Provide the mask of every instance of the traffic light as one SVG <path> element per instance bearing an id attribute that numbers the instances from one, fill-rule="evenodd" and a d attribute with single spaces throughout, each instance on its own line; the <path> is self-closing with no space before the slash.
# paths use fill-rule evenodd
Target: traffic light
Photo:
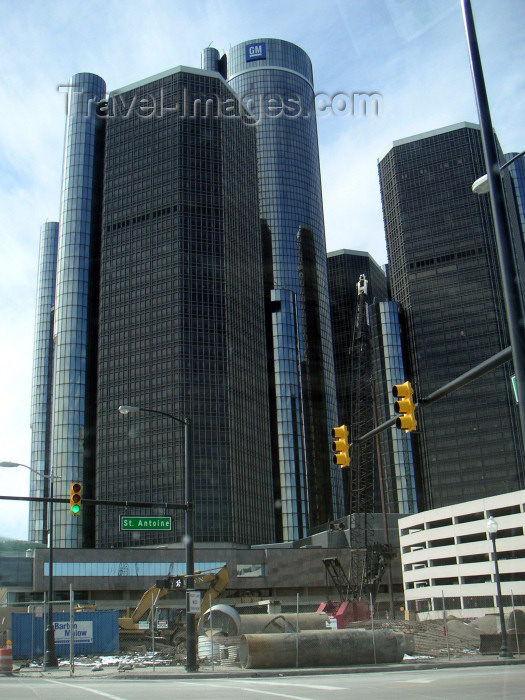
<path id="1" fill-rule="evenodd" d="M 341 467 L 342 468 L 350 466 L 350 446 L 348 442 L 348 430 L 346 424 L 338 427 L 332 428 L 332 436 L 334 440 L 332 444 L 332 450 L 334 451 L 333 458 L 333 463 Z"/>
<path id="2" fill-rule="evenodd" d="M 413 390 L 410 382 L 406 381 L 405 383 L 393 386 L 392 391 L 393 396 L 398 399 L 394 405 L 394 410 L 401 415 L 396 420 L 396 427 L 403 430 L 407 433 L 416 430 L 417 422 L 414 414 L 416 409 L 413 399 Z"/>
<path id="3" fill-rule="evenodd" d="M 70 513 L 75 516 L 79 515 L 81 511 L 82 495 L 82 484 L 78 482 L 71 482 L 70 487 Z"/>

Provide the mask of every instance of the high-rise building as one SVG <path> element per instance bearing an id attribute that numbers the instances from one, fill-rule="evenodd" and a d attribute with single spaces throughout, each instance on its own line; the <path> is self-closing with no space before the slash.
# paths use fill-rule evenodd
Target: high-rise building
<path id="1" fill-rule="evenodd" d="M 184 502 L 184 430 L 168 418 L 143 412 L 125 418 L 117 412 L 120 403 L 162 410 L 192 420 L 195 491 L 195 534 L 197 541 L 253 543 L 273 541 L 273 495 L 267 388 L 262 254 L 258 205 L 255 132 L 240 113 L 234 94 L 217 73 L 181 67 L 110 93 L 106 138 L 101 262 L 97 436 L 97 495 L 103 499 L 116 499 L 128 493 L 131 501 Z M 167 542 L 182 538 L 184 518 L 177 518 L 174 533 L 120 533 L 116 508 L 101 507 L 97 514 L 97 546 Z M 125 118 L 118 114 L 122 105 L 162 103 L 166 110 L 186 103 L 190 110 L 184 119 L 174 112 L 156 119 L 145 119 L 138 109 Z M 236 109 L 229 117 L 217 118 L 219 108 L 230 99 Z"/>
<path id="2" fill-rule="evenodd" d="M 510 229 L 513 252 L 516 263 L 521 294 L 525 308 L 525 161 L 522 154 L 514 153 L 508 153 L 503 156 L 500 155 L 501 162 L 505 163 L 516 158 L 512 163 L 501 170 L 503 182 L 505 201 Z"/>
<path id="3" fill-rule="evenodd" d="M 505 348 L 509 344 L 496 245 L 488 199 L 472 194 L 471 184 L 485 172 L 479 126 L 461 123 L 427 133 L 398 140 L 378 162 L 389 262 L 389 275 L 393 299 L 401 305 L 406 322 L 409 366 L 407 380 L 411 378 L 418 400 Z M 510 380 L 511 368 L 509 363 L 417 413 L 418 426 L 414 441 L 420 508 L 432 508 L 523 488 L 523 453 L 518 419 Z"/>
<path id="4" fill-rule="evenodd" d="M 324 523 L 343 514 L 343 496 L 340 470 L 330 461 L 331 428 L 338 422 L 328 292 L 326 252 L 312 69 L 310 59 L 302 49 L 290 42 L 274 39 L 256 39 L 233 46 L 219 61 L 219 54 L 210 48 L 203 55 L 204 66 L 220 70 L 254 119 L 257 138 L 259 197 L 263 234 L 267 320 L 267 346 L 270 368 L 270 411 L 272 418 L 272 448 L 277 499 L 282 510 L 277 522 L 277 538 L 288 540 L 304 536 L 307 527 Z"/>
<path id="5" fill-rule="evenodd" d="M 219 60 L 214 48 L 203 51 L 203 69 L 178 67 L 112 92 L 107 101 L 103 79 L 85 72 L 72 77 L 69 92 L 56 276 L 52 396 L 45 418 L 51 424 L 49 464 L 57 478 L 57 496 L 68 497 L 69 481 L 82 481 L 86 498 L 183 503 L 184 437 L 176 421 L 144 412 L 125 418 L 117 412 L 120 404 L 136 405 L 192 420 L 197 540 L 254 543 L 305 536 L 306 528 L 342 514 L 342 477 L 331 465 L 329 432 L 337 419 L 315 113 L 304 114 L 313 97 L 311 65 L 306 53 L 289 43 L 268 39 L 241 45 Z M 179 541 L 183 522 L 176 516 L 174 532 L 130 535 L 119 532 L 117 512 L 109 507 L 96 513 L 84 504 L 79 518 L 57 507 L 55 541 L 58 546 L 118 546 Z M 300 112 L 273 120 L 267 91 L 277 91 Z M 245 87 L 263 102 L 238 97 Z M 248 51 L 256 45 L 263 54 Z"/>
<path id="6" fill-rule="evenodd" d="M 395 416 L 392 386 L 406 382 L 405 357 L 405 346 L 402 323 L 400 317 L 398 304 L 392 301 L 378 301 L 369 307 L 372 356 L 372 371 L 377 425 L 382 424 Z M 382 490 L 380 497 L 387 513 L 412 513 L 417 511 L 417 500 L 412 442 L 408 434 L 394 426 L 381 432 L 377 437 L 379 444 L 379 452 L 376 471 L 381 472 Z"/>
<path id="7" fill-rule="evenodd" d="M 102 174 L 105 121 L 97 115 L 97 106 L 105 96 L 106 85 L 99 76 L 81 72 L 70 79 L 62 180 L 62 194 L 59 227 L 53 333 L 54 351 L 51 428 L 51 468 L 56 477 L 54 492 L 57 497 L 69 497 L 69 483 L 81 479 L 86 493 L 94 494 L 95 474 L 95 417 L 97 372 L 98 272 L 100 237 Z M 55 543 L 69 547 L 93 545 L 92 509 L 85 508 L 82 518 L 72 518 L 67 508 L 56 508 L 54 512 Z"/>
<path id="8" fill-rule="evenodd" d="M 510 177 L 511 190 L 516 207 L 519 219 L 519 223 L 521 228 L 522 238 L 525 239 L 525 155 L 512 152 L 504 155 L 503 161 L 507 162 L 514 158 L 517 159 L 502 171 L 508 173 Z"/>
<path id="9" fill-rule="evenodd" d="M 341 250 L 328 253 L 327 258 L 331 313 L 339 423 L 351 424 L 353 411 L 351 365 L 355 323 L 358 306 L 358 293 L 357 286 L 361 275 L 365 276 L 367 284 L 366 300 L 368 305 L 388 299 L 386 274 L 368 252 L 349 250 Z M 370 380 L 370 376 L 362 378 L 365 382 Z M 372 421 L 370 413 L 369 424 Z"/>
<path id="10" fill-rule="evenodd" d="M 41 226 L 38 270 L 37 295 L 33 359 L 31 413 L 30 423 L 31 429 L 31 464 L 33 468 L 30 478 L 30 489 L 33 496 L 46 498 L 49 494 L 50 467 L 51 431 L 50 420 L 51 416 L 53 353 L 53 321 L 56 279 L 57 247 L 59 226 L 58 222 L 47 222 Z M 36 542 L 46 542 L 47 503 L 29 502 L 29 539 Z"/>
<path id="11" fill-rule="evenodd" d="M 328 253 L 327 258 L 338 409 L 338 425 L 347 425 L 352 443 L 351 468 L 342 470 L 346 513 L 374 510 L 374 492 L 378 493 L 377 488 L 378 484 L 374 474 L 376 458 L 374 441 L 356 442 L 357 438 L 373 428 L 372 373 L 372 350 L 370 340 L 369 305 L 375 300 L 387 299 L 387 287 L 385 273 L 368 253 L 351 250 L 342 250 Z"/>
<path id="12" fill-rule="evenodd" d="M 350 427 L 352 441 L 394 416 L 391 390 L 393 385 L 404 381 L 404 360 L 397 303 L 388 301 L 387 282 L 384 271 L 366 251 L 342 250 L 328 253 L 328 272 L 339 419 L 339 423 Z M 376 450 L 376 439 L 354 444 L 351 469 L 343 469 L 346 509 L 368 505 L 370 511 L 381 511 L 381 480 L 384 494 L 385 511 L 393 513 L 412 513 L 416 508 L 413 456 L 408 436 L 394 428 L 379 434 L 380 453 Z M 356 500 L 355 492 L 358 488 L 367 489 L 369 493 Z M 352 471 L 360 474 L 350 478 Z M 364 285 L 359 281 L 364 275 Z"/>

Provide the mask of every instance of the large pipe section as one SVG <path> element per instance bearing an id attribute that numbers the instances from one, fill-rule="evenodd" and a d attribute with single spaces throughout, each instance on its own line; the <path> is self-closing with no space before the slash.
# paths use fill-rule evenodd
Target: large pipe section
<path id="1" fill-rule="evenodd" d="M 230 637 L 240 636 L 244 634 L 263 634 L 295 632 L 298 626 L 299 631 L 306 630 L 326 630 L 330 621 L 328 616 L 324 613 L 300 613 L 256 614 L 244 614 L 238 615 L 230 606 L 220 605 L 213 607 L 211 620 L 209 610 L 200 618 L 198 630 L 199 634 L 204 634 L 209 630 L 221 630 Z"/>
<path id="2" fill-rule="evenodd" d="M 239 657 L 242 668 L 251 668 L 262 669 L 266 668 L 342 666 L 381 663 L 398 663 L 403 660 L 406 646 L 404 635 L 388 630 L 369 631 L 360 629 L 356 630 L 309 630 L 296 634 L 291 633 L 279 634 L 245 634 L 240 638 Z"/>

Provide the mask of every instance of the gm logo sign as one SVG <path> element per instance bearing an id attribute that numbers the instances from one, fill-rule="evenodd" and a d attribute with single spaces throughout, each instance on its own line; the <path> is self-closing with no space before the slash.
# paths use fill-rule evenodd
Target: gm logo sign
<path id="1" fill-rule="evenodd" d="M 257 44 L 250 44 L 245 47 L 246 62 L 257 60 L 266 60 L 266 47 L 265 43 L 259 43 Z"/>

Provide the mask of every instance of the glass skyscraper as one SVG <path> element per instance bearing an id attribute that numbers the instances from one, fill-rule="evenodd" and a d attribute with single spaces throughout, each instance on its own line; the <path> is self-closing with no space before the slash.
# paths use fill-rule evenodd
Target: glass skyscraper
<path id="1" fill-rule="evenodd" d="M 373 472 L 376 458 L 374 441 L 354 442 L 356 438 L 373 429 L 373 409 L 371 379 L 372 375 L 372 351 L 370 339 L 369 306 L 374 300 L 383 300 L 387 298 L 387 285 L 385 273 L 368 253 L 354 250 L 329 251 L 327 258 L 338 409 L 338 424 L 347 425 L 353 445 L 351 467 L 342 470 L 345 498 L 345 512 L 374 511 L 374 499 L 379 505 L 378 484 Z M 358 295 L 358 283 L 363 274 L 366 282 Z"/>
<path id="2" fill-rule="evenodd" d="M 47 222 L 41 226 L 38 272 L 32 381 L 33 387 L 31 403 L 31 465 L 33 469 L 30 474 L 30 489 L 33 496 L 41 497 L 49 495 L 49 480 L 45 477 L 50 475 L 51 419 L 51 406 L 53 379 L 52 375 L 53 365 L 53 341 L 52 336 L 56 278 L 57 252 L 59 222 Z M 46 532 L 47 508 L 45 503 L 29 502 L 29 538 L 33 541 L 46 542 Z"/>
<path id="3" fill-rule="evenodd" d="M 367 251 L 340 250 L 328 253 L 328 272 L 339 417 L 339 422 L 356 431 L 355 438 L 374 428 L 374 404 L 378 426 L 394 415 L 391 390 L 393 385 L 404 381 L 404 363 L 397 303 L 388 301 L 387 280 L 384 272 Z M 386 513 L 412 513 L 416 508 L 413 455 L 409 436 L 394 428 L 379 434 L 381 454 L 377 455 L 375 439 L 354 446 L 351 468 L 359 467 L 362 473 L 351 478 L 351 469 L 344 469 L 345 503 L 350 507 L 359 502 L 377 512 L 381 511 L 380 476 L 380 460 L 384 492 Z M 362 320 L 368 327 L 360 329 L 356 321 L 360 308 L 357 284 L 362 274 L 366 280 L 365 307 Z M 357 485 L 370 491 L 358 499 L 348 491 Z"/>
<path id="4" fill-rule="evenodd" d="M 252 117 L 257 138 L 259 185 L 259 202 L 262 222 L 267 320 L 267 342 L 270 361 L 270 401 L 272 421 L 272 451 L 277 485 L 276 495 L 281 511 L 280 525 L 278 518 L 277 539 L 291 540 L 305 535 L 307 525 L 314 526 L 343 515 L 342 479 L 339 468 L 330 463 L 331 429 L 337 423 L 337 411 L 329 308 L 324 227 L 312 69 L 310 59 L 302 49 L 289 42 L 275 39 L 256 39 L 233 46 L 222 59 L 212 48 L 203 54 L 203 66 L 220 71 L 239 97 L 244 108 Z"/>
<path id="5" fill-rule="evenodd" d="M 74 480 L 83 481 L 85 495 L 94 493 L 95 469 L 95 436 L 96 364 L 98 317 L 98 264 L 100 236 L 102 172 L 105 121 L 97 113 L 97 106 L 105 97 L 106 85 L 100 77 L 89 73 L 79 73 L 72 77 L 69 84 L 57 263 L 53 338 L 54 350 L 53 393 L 51 423 L 51 466 L 56 477 L 55 496 L 69 498 L 69 483 Z M 55 544 L 70 547 L 93 544 L 92 511 L 86 506 L 81 517 L 72 518 L 68 508 L 55 508 Z"/>
<path id="6" fill-rule="evenodd" d="M 184 502 L 184 428 L 168 418 L 143 412 L 124 417 L 117 412 L 120 403 L 161 410 L 192 421 L 195 489 L 195 536 L 197 541 L 257 543 L 273 541 L 273 496 L 267 388 L 262 254 L 258 208 L 255 132 L 240 115 L 236 97 L 217 73 L 189 68 L 178 68 L 111 92 L 106 136 L 101 264 L 97 441 L 97 495 L 104 499 L 121 499 L 125 493 L 133 501 Z M 183 517 L 176 516 L 173 532 L 119 532 L 118 509 L 103 507 L 97 511 L 97 545 L 103 547 L 180 541 L 184 530 Z M 125 118 L 119 112 L 123 105 L 147 103 L 169 110 L 186 104 L 187 116 L 171 111 L 147 120 L 138 109 Z M 229 118 L 216 118 L 219 108 L 231 99 L 236 111 Z"/>
<path id="7" fill-rule="evenodd" d="M 424 398 L 443 385 L 492 356 L 509 345 L 498 259 L 489 199 L 472 194 L 471 184 L 486 171 L 479 128 L 476 124 L 461 123 L 427 133 L 398 140 L 378 162 L 389 262 L 389 274 L 393 299 L 400 304 L 406 321 L 409 367 L 405 378 L 412 380 L 416 399 Z M 417 414 L 418 428 L 414 435 L 419 507 L 428 509 L 522 488 L 524 476 L 520 429 L 510 379 L 512 368 L 508 362 L 483 378 L 473 382 Z"/>
<path id="8" fill-rule="evenodd" d="M 377 424 L 380 425 L 395 416 L 392 386 L 406 382 L 406 375 L 402 337 L 402 326 L 400 322 L 398 303 L 390 301 L 379 301 L 370 305 L 371 342 L 372 354 L 372 369 L 376 400 Z M 378 437 L 381 451 L 381 469 L 383 478 L 385 509 L 390 513 L 412 513 L 417 511 L 417 503 L 414 462 L 411 437 L 396 427 L 381 432 Z"/>

